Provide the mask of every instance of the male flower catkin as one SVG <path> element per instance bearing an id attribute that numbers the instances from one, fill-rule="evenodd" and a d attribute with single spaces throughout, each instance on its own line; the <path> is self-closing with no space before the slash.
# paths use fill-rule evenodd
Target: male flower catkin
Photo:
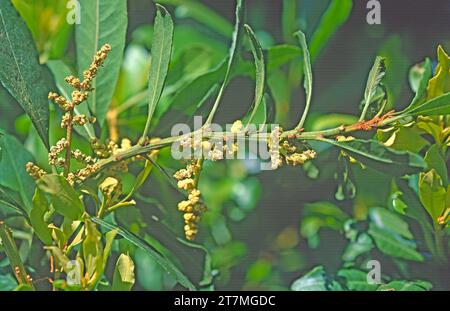
<path id="1" fill-rule="evenodd" d="M 280 140 L 282 136 L 283 130 L 279 127 L 275 127 L 270 134 L 268 143 L 269 151 L 271 162 L 272 169 L 277 169 L 283 164 L 283 160 L 289 165 L 296 166 L 300 166 L 304 164 L 308 161 L 316 158 L 317 154 L 314 150 L 310 149 L 305 149 L 289 142 L 289 140 L 284 140 L 280 145 Z"/>
<path id="2" fill-rule="evenodd" d="M 52 146 L 48 155 L 48 161 L 50 165 L 64 168 L 64 172 L 60 174 L 65 176 L 70 184 L 83 181 L 88 177 L 98 171 L 97 159 L 84 154 L 79 150 L 71 151 L 71 145 L 72 131 L 74 126 L 83 126 L 89 123 L 94 123 L 95 119 L 82 114 L 77 115 L 75 111 L 75 107 L 86 101 L 90 93 L 95 90 L 91 86 L 91 81 L 95 78 L 99 68 L 103 65 L 111 49 L 110 44 L 105 44 L 96 54 L 92 62 L 87 70 L 83 72 L 83 81 L 73 76 L 66 77 L 65 81 L 75 89 L 71 94 L 71 98 L 69 99 L 54 92 L 49 92 L 48 97 L 51 100 L 63 110 L 64 114 L 61 121 L 61 128 L 66 129 L 66 137 L 59 140 L 56 145 Z M 27 171 L 33 178 L 38 179 L 47 174 L 46 172 L 33 163 L 29 162 L 26 166 Z M 70 161 L 72 158 L 86 165 L 85 167 L 75 172 L 70 172 Z M 58 156 L 65 151 L 65 157 Z"/>
<path id="3" fill-rule="evenodd" d="M 185 224 L 184 228 L 186 239 L 193 240 L 198 232 L 198 223 L 200 220 L 201 215 L 206 209 L 205 205 L 200 202 L 200 192 L 197 188 L 198 175 L 201 169 L 200 159 L 191 163 L 184 169 L 177 171 L 173 176 L 178 180 L 177 185 L 179 188 L 188 192 L 188 196 L 187 200 L 181 201 L 178 205 L 178 210 L 184 213 L 183 217 Z"/>

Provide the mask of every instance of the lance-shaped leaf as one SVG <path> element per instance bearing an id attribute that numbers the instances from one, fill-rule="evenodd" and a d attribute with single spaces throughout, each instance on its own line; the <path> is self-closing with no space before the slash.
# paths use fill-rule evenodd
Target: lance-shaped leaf
<path id="1" fill-rule="evenodd" d="M 241 31 L 241 26 L 243 15 L 243 0 L 237 0 L 235 12 L 235 26 L 232 38 L 231 46 L 229 51 L 227 68 L 224 79 L 218 94 L 211 111 L 207 119 L 206 124 L 210 124 L 212 121 L 222 98 L 224 90 L 230 79 L 231 74 L 236 57 Z"/>
<path id="2" fill-rule="evenodd" d="M 3 85 L 21 106 L 30 118 L 39 135 L 42 139 L 45 145 L 49 148 L 48 129 L 49 110 L 48 107 L 49 103 L 47 97 L 50 90 L 54 89 L 54 83 L 51 75 L 47 67 L 39 64 L 39 56 L 30 32 L 10 1 L 0 1 L 0 80 Z"/>
<path id="3" fill-rule="evenodd" d="M 251 123 L 260 105 L 263 100 L 265 84 L 265 68 L 264 57 L 263 52 L 261 46 L 256 37 L 253 31 L 250 26 L 246 24 L 244 27 L 248 36 L 250 42 L 255 64 L 255 78 L 256 82 L 254 102 L 251 113 L 248 120 L 246 125 Z"/>
<path id="4" fill-rule="evenodd" d="M 185 274 L 182 273 L 177 266 L 152 246 L 150 245 L 144 240 L 138 237 L 125 229 L 100 219 L 92 217 L 91 220 L 96 223 L 110 230 L 117 230 L 117 233 L 136 246 L 144 251 L 152 257 L 165 271 L 171 275 L 183 286 L 191 290 L 195 290 L 195 287 Z"/>
<path id="5" fill-rule="evenodd" d="M 4 250 L 9 261 L 11 267 L 14 272 L 16 277 L 19 284 L 25 284 L 30 286 L 33 291 L 34 289 L 33 285 L 31 281 L 27 276 L 28 275 L 20 256 L 17 247 L 8 227 L 3 221 L 0 221 L 0 239 L 2 242 L 2 250 Z"/>
<path id="6" fill-rule="evenodd" d="M 49 209 L 49 205 L 44 193 L 38 188 L 35 192 L 33 199 L 33 207 L 30 213 L 30 220 L 34 231 L 40 240 L 47 245 L 50 245 L 52 242 L 51 230 L 45 220 L 45 214 Z"/>
<path id="7" fill-rule="evenodd" d="M 142 139 L 145 140 L 149 131 L 151 122 L 156 106 L 159 102 L 167 75 L 168 70 L 171 57 L 173 34 L 173 21 L 168 11 L 162 6 L 157 4 L 157 12 L 154 24 L 154 33 L 151 51 L 151 63 L 148 86 L 149 99 L 148 106 L 148 113 L 147 120 Z"/>
<path id="8" fill-rule="evenodd" d="M 369 107 L 372 101 L 372 99 L 375 95 L 377 90 L 380 85 L 381 81 L 385 74 L 385 63 L 384 58 L 377 56 L 375 61 L 369 74 L 364 94 L 364 104 L 362 112 L 359 120 L 362 121 L 366 116 Z"/>
<path id="9" fill-rule="evenodd" d="M 413 241 L 404 239 L 400 236 L 384 230 L 371 223 L 368 232 L 373 239 L 378 249 L 385 254 L 389 256 L 420 262 L 424 261 L 423 257 L 415 248 L 417 247 Z"/>
<path id="10" fill-rule="evenodd" d="M 199 1 L 195 0 L 159 0 L 158 2 L 162 4 L 173 5 L 177 6 L 177 16 L 181 18 L 191 18 L 203 24 L 209 28 L 224 36 L 228 38 L 231 37 L 233 30 L 233 25 L 225 18 Z"/>
<path id="11" fill-rule="evenodd" d="M 443 115 L 450 114 L 450 92 L 443 95 L 441 95 L 423 103 L 407 111 L 406 114 L 413 116 L 430 116 Z"/>
<path id="12" fill-rule="evenodd" d="M 420 79 L 418 85 L 416 94 L 410 105 L 405 109 L 404 108 L 403 113 L 406 112 L 410 111 L 416 108 L 426 100 L 427 94 L 427 88 L 429 81 L 432 76 L 432 68 L 430 59 L 427 58 L 424 63 L 422 67 L 413 67 L 416 68 L 421 68 L 418 70 L 422 71 Z M 416 69 L 411 69 L 411 73 L 414 70 Z"/>
<path id="13" fill-rule="evenodd" d="M 305 34 L 301 31 L 298 31 L 294 34 L 298 39 L 303 52 L 303 57 L 304 65 L 303 63 L 304 75 L 304 86 L 306 97 L 306 101 L 304 110 L 301 118 L 296 128 L 297 129 L 301 129 L 305 123 L 307 115 L 309 111 L 312 95 L 312 73 L 311 60 L 306 40 Z"/>
<path id="14" fill-rule="evenodd" d="M 352 0 L 332 0 L 327 9 L 321 18 L 320 22 L 315 31 L 311 39 L 310 49 L 311 53 L 312 62 L 314 63 L 323 48 L 336 31 L 338 30 L 340 26 L 346 22 L 350 15 L 353 5 Z"/>
<path id="15" fill-rule="evenodd" d="M 428 99 L 432 99 L 446 93 L 450 92 L 450 57 L 444 50 L 442 46 L 439 46 L 437 52 L 439 64 L 437 66 L 435 75 L 429 82 L 427 90 Z"/>
<path id="16" fill-rule="evenodd" d="M 134 268 L 135 268 L 132 258 L 127 254 L 121 254 L 118 259 L 116 265 L 113 277 L 112 288 L 113 291 L 130 291 L 135 282 L 135 277 Z"/>
<path id="17" fill-rule="evenodd" d="M 81 23 L 76 26 L 76 44 L 78 71 L 81 77 L 84 70 L 88 68 L 95 54 L 103 45 L 107 43 L 111 46 L 111 50 L 104 64 L 104 68 L 98 71 L 96 78 L 92 82 L 92 86 L 96 91 L 89 96 L 88 102 L 89 108 L 101 125 L 104 122 L 106 114 L 110 105 L 117 82 L 125 45 L 127 25 L 128 21 L 127 16 L 127 1 L 119 0 L 79 0 L 81 11 Z"/>
<path id="18" fill-rule="evenodd" d="M 0 159 L 0 185 L 17 192 L 23 207 L 28 213 L 32 207 L 32 201 L 35 185 L 34 181 L 27 172 L 25 167 L 28 162 L 33 161 L 33 157 L 15 137 L 10 135 L 4 135 L 0 137 L 0 147 L 2 150 L 2 155 Z"/>
<path id="19" fill-rule="evenodd" d="M 341 142 L 329 139 L 319 139 L 319 140 L 336 146 L 343 149 L 357 160 L 364 164 L 380 171 L 386 172 L 390 175 L 399 176 L 403 176 L 407 174 L 413 174 L 425 168 L 426 164 L 423 158 L 416 154 L 404 151 L 398 151 L 390 148 L 374 140 L 368 140 L 354 139 L 350 141 Z"/>

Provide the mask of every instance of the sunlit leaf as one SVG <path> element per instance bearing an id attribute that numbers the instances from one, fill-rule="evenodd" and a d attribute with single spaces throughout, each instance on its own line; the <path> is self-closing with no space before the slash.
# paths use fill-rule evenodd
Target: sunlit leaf
<path id="1" fill-rule="evenodd" d="M 54 83 L 51 75 L 49 71 L 44 65 L 40 65 L 38 60 L 39 56 L 30 33 L 22 19 L 12 5 L 10 1 L 0 1 L 0 8 L 0 80 L 3 85 L 21 106 L 28 115 L 42 140 L 47 147 L 49 147 L 49 140 L 48 136 L 49 126 L 48 92 L 54 88 Z"/>
<path id="2" fill-rule="evenodd" d="M 80 218 L 84 211 L 84 207 L 80 199 L 78 194 L 67 181 L 63 176 L 57 175 L 46 175 L 38 180 L 37 184 L 40 190 L 51 196 L 51 201 L 55 210 L 60 214 L 73 220 L 76 220 Z"/>
<path id="3" fill-rule="evenodd" d="M 118 259 L 116 265 L 113 277 L 112 290 L 117 291 L 129 291 L 133 286 L 135 281 L 134 266 L 133 260 L 131 258 L 128 254 L 121 254 Z"/>
<path id="4" fill-rule="evenodd" d="M 101 125 L 103 124 L 112 99 L 117 82 L 121 63 L 122 63 L 128 19 L 127 16 L 127 2 L 120 0 L 80 0 L 81 16 L 80 15 L 81 23 L 76 26 L 76 45 L 78 70 L 79 76 L 82 76 L 84 70 L 87 70 L 95 53 L 105 44 L 111 45 L 111 50 L 104 64 L 104 68 L 99 70 L 96 77 L 92 82 L 92 86 L 96 91 L 88 97 L 88 104 L 91 111 Z"/>
<path id="5" fill-rule="evenodd" d="M 384 76 L 386 71 L 384 58 L 378 56 L 375 61 L 369 74 L 364 94 L 364 105 L 363 110 L 361 114 L 360 121 L 364 120 L 370 105 L 372 103 L 372 99 L 375 95 L 377 90 L 379 87 Z"/>
<path id="6" fill-rule="evenodd" d="M 155 32 L 154 33 L 151 52 L 151 62 L 148 86 L 149 101 L 148 102 L 148 113 L 147 120 L 142 139 L 145 139 L 149 131 L 153 114 L 161 96 L 168 71 L 172 50 L 173 28 L 173 21 L 168 11 L 163 7 L 157 4 L 157 13 L 154 25 Z"/>

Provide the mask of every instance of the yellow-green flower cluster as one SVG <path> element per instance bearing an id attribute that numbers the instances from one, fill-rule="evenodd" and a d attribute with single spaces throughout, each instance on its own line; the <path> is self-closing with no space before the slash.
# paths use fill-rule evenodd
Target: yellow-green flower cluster
<path id="1" fill-rule="evenodd" d="M 308 161 L 316 158 L 317 154 L 314 150 L 310 149 L 303 150 L 304 148 L 295 144 L 291 144 L 289 140 L 284 140 L 280 145 L 280 139 L 281 141 L 283 130 L 279 127 L 275 127 L 270 134 L 268 144 L 271 161 L 272 169 L 277 169 L 285 162 L 286 164 L 295 166 L 302 165 Z"/>
<path id="2" fill-rule="evenodd" d="M 268 145 L 269 149 L 269 152 L 271 160 L 271 165 L 272 169 L 276 169 L 280 167 L 283 164 L 282 159 L 280 153 L 280 148 L 279 144 L 281 137 L 282 132 L 283 132 L 282 128 L 277 126 L 272 131 L 269 137 Z"/>
<path id="3" fill-rule="evenodd" d="M 198 232 L 198 223 L 201 219 L 201 215 L 206 209 L 205 205 L 200 202 L 200 190 L 197 189 L 197 178 L 201 168 L 199 161 L 190 164 L 184 169 L 177 171 L 173 176 L 178 180 L 177 185 L 180 189 L 186 190 L 188 193 L 188 199 L 181 201 L 178 205 L 178 210 L 184 213 L 183 217 L 185 224 L 184 228 L 186 239 L 193 240 Z"/>
<path id="4" fill-rule="evenodd" d="M 294 166 L 301 165 L 302 165 L 306 162 L 315 158 L 316 158 L 317 154 L 314 150 L 306 150 L 302 152 L 295 152 L 291 154 L 287 154 L 285 157 L 286 161 L 286 163 Z"/>

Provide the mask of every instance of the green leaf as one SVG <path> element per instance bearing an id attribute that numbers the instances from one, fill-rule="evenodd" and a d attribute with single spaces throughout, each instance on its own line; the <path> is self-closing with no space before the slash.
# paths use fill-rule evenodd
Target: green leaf
<path id="1" fill-rule="evenodd" d="M 252 111 L 254 110 L 252 109 L 251 113 L 255 112 L 252 120 L 252 124 L 256 125 L 265 124 L 267 123 L 267 117 L 268 113 L 267 100 L 268 95 L 266 93 L 262 98 L 261 102 L 256 111 Z M 250 118 L 250 111 L 241 121 L 245 124 L 250 124 L 249 120 Z"/>
<path id="2" fill-rule="evenodd" d="M 292 60 L 296 59 L 302 55 L 302 51 L 299 47 L 292 45 L 283 44 L 274 46 L 268 48 L 267 53 L 267 70 L 269 74 L 276 69 Z"/>
<path id="3" fill-rule="evenodd" d="M 32 283 L 27 279 L 27 273 L 14 240 L 10 232 L 10 230 L 4 222 L 0 220 L 0 240 L 1 238 L 3 248 L 2 248 L 8 257 L 9 263 L 14 273 L 19 284 L 25 284 L 33 287 Z M 19 273 L 15 273 L 17 268 Z"/>
<path id="4" fill-rule="evenodd" d="M 24 207 L 23 209 L 23 204 L 18 202 L 17 198 L 20 196 L 15 192 L 1 186 L 0 187 L 0 208 L 4 208 L 11 209 L 15 211 L 20 215 L 21 215 L 26 218 L 28 217 L 28 213 L 26 209 Z"/>
<path id="5" fill-rule="evenodd" d="M 408 224 L 404 221 L 398 216 L 385 208 L 371 208 L 369 211 L 369 217 L 372 222 L 378 227 L 383 230 L 387 230 L 394 233 L 398 234 L 403 237 L 407 239 L 413 239 L 413 236 L 408 227 Z"/>
<path id="6" fill-rule="evenodd" d="M 425 261 L 423 257 L 420 253 L 415 250 L 415 243 L 411 241 L 403 239 L 399 235 L 393 234 L 380 228 L 375 225 L 371 223 L 368 231 L 369 235 L 373 238 L 376 245 L 378 249 L 386 255 L 398 258 L 415 261 L 421 262 Z"/>
<path id="7" fill-rule="evenodd" d="M 12 5 L 10 1 L 0 1 L 0 80 L 3 85 L 21 106 L 30 118 L 39 135 L 48 149 L 49 146 L 49 140 L 48 136 L 49 126 L 48 92 L 53 89 L 54 85 L 50 72 L 44 65 L 40 65 L 38 60 L 39 56 L 30 33 L 22 19 Z"/>
<path id="8" fill-rule="evenodd" d="M 97 229 L 95 223 L 87 219 L 85 222 L 85 229 L 86 235 L 83 241 L 82 248 L 86 274 L 88 275 L 88 283 L 90 288 L 94 288 L 98 279 L 99 279 L 103 273 L 103 247 L 101 241 L 102 235 Z"/>
<path id="9" fill-rule="evenodd" d="M 444 51 L 443 47 L 439 45 L 437 53 L 439 63 L 435 71 L 435 75 L 429 82 L 427 90 L 428 99 L 432 99 L 442 95 L 443 94 L 450 92 L 450 56 Z"/>
<path id="10" fill-rule="evenodd" d="M 378 288 L 378 284 L 369 284 L 367 281 L 367 272 L 351 268 L 349 269 L 342 269 L 338 271 L 337 276 L 345 279 L 345 284 L 348 289 L 354 291 L 372 291 Z"/>
<path id="11" fill-rule="evenodd" d="M 412 110 L 418 106 L 426 100 L 427 94 L 427 88 L 429 81 L 432 76 L 432 65 L 430 59 L 426 58 L 425 63 L 424 61 L 423 66 L 420 67 L 417 65 L 410 69 L 410 80 L 412 80 L 411 76 L 418 71 L 420 72 L 420 79 L 418 83 L 416 94 L 411 103 L 407 108 L 402 111 L 405 112 Z"/>
<path id="12" fill-rule="evenodd" d="M 369 107 L 372 102 L 372 100 L 376 93 L 386 72 L 385 63 L 385 59 L 381 57 L 377 56 L 375 61 L 369 74 L 364 94 L 364 106 L 359 121 L 363 121 L 365 118 Z"/>
<path id="13" fill-rule="evenodd" d="M 90 110 L 102 126 L 104 121 L 115 90 L 122 61 L 125 44 L 128 19 L 127 18 L 127 1 L 119 0 L 80 0 L 81 16 L 81 23 L 76 26 L 76 46 L 78 70 L 79 75 L 82 76 L 84 70 L 87 70 L 95 54 L 103 45 L 107 43 L 111 46 L 111 50 L 104 64 L 104 68 L 99 70 L 96 77 L 92 82 L 92 86 L 96 91 L 89 96 L 88 103 Z"/>
<path id="14" fill-rule="evenodd" d="M 49 245 L 52 243 L 52 233 L 51 229 L 49 229 L 48 225 L 44 219 L 45 214 L 49 209 L 49 204 L 43 192 L 37 188 L 34 195 L 33 200 L 33 207 L 30 213 L 30 221 L 34 231 L 38 237 L 44 244 Z"/>
<path id="15" fill-rule="evenodd" d="M 241 24 L 243 17 L 243 7 L 242 0 L 237 0 L 236 4 L 235 15 L 235 26 L 232 38 L 232 42 L 229 50 L 227 67 L 225 75 L 220 89 L 216 99 L 207 119 L 205 123 L 207 124 L 211 124 L 218 107 L 223 96 L 224 90 L 229 81 L 231 77 L 231 73 L 234 65 L 238 48 L 238 44 L 240 40 L 241 30 Z"/>
<path id="16" fill-rule="evenodd" d="M 302 236 L 306 237 L 311 248 L 316 248 L 319 242 L 318 232 L 321 228 L 329 228 L 335 230 L 341 230 L 345 221 L 348 217 L 342 210 L 341 208 L 329 202 L 324 201 L 322 202 L 317 202 L 306 204 L 303 212 L 303 216 L 300 227 Z"/>
<path id="17" fill-rule="evenodd" d="M 157 4 L 157 13 L 154 24 L 154 33 L 151 52 L 151 63 L 148 86 L 149 97 L 148 108 L 148 115 L 146 124 L 142 138 L 143 142 L 146 138 L 150 128 L 150 124 L 156 107 L 160 99 L 162 93 L 168 70 L 172 51 L 173 29 L 173 21 L 168 11 L 164 7 Z"/>
<path id="18" fill-rule="evenodd" d="M 70 69 L 63 61 L 59 60 L 52 60 L 47 62 L 48 66 L 54 77 L 56 82 L 56 85 L 61 95 L 67 98 L 71 98 L 71 94 L 73 90 L 70 85 L 66 83 L 64 79 L 68 76 L 73 74 Z M 92 124 L 88 122 L 83 126 L 75 126 L 74 129 L 81 135 L 88 139 L 92 139 L 95 138 L 95 133 L 94 128 Z M 87 101 L 75 106 L 74 110 L 77 115 L 82 114 L 86 115 L 89 118 L 91 115 L 88 106 Z"/>
<path id="19" fill-rule="evenodd" d="M 348 262 L 352 262 L 356 260 L 360 255 L 367 253 L 370 251 L 374 248 L 373 242 L 371 238 L 367 233 L 363 232 L 358 235 L 355 240 L 350 242 L 345 249 L 343 254 L 342 256 L 342 260 Z"/>
<path id="20" fill-rule="evenodd" d="M 173 99 L 171 101 L 170 107 L 180 112 L 183 111 L 188 115 L 192 115 L 199 107 L 199 103 L 205 102 L 203 100 L 210 90 L 214 88 L 226 72 L 226 60 L 216 67 L 210 70 L 206 73 L 196 78 L 189 83 L 184 86 L 181 90 L 177 92 Z"/>
<path id="21" fill-rule="evenodd" d="M 426 163 L 419 155 L 404 151 L 397 151 L 387 147 L 379 142 L 372 140 L 368 140 L 354 139 L 350 141 L 343 142 L 327 139 L 318 139 L 321 141 L 334 145 L 343 149 L 356 159 L 366 165 L 394 176 L 403 176 L 407 174 L 414 174 L 426 167 Z"/>
<path id="22" fill-rule="evenodd" d="M 387 284 L 383 284 L 376 290 L 381 291 L 393 291 L 391 290 L 400 291 L 426 291 L 430 290 L 433 286 L 430 282 L 424 281 L 392 281 Z"/>
<path id="23" fill-rule="evenodd" d="M 125 229 L 119 227 L 97 218 L 92 217 L 91 220 L 96 223 L 108 229 L 112 230 L 116 229 L 119 235 L 120 235 L 133 244 L 144 251 L 152 257 L 165 271 L 171 275 L 183 286 L 191 290 L 195 290 L 195 287 L 189 279 L 180 271 L 178 267 L 174 264 L 167 258 L 144 240 L 129 232 Z"/>
<path id="24" fill-rule="evenodd" d="M 130 291 L 133 286 L 135 282 L 135 278 L 134 269 L 135 268 L 132 258 L 127 254 L 121 254 L 118 259 L 116 265 L 113 277 L 112 288 L 113 291 Z"/>
<path id="25" fill-rule="evenodd" d="M 251 27 L 246 24 L 245 23 L 244 27 L 249 38 L 254 59 L 256 72 L 255 77 L 256 82 L 254 102 L 253 106 L 252 111 L 246 125 L 247 126 L 252 123 L 254 117 L 263 99 L 264 94 L 265 82 L 265 68 L 264 57 L 262 49 Z"/>
<path id="26" fill-rule="evenodd" d="M 327 291 L 327 285 L 326 274 L 323 266 L 318 266 L 313 269 L 309 272 L 300 278 L 294 281 L 290 288 L 294 291 Z"/>
<path id="27" fill-rule="evenodd" d="M 304 87 L 306 95 L 306 101 L 304 111 L 301 119 L 299 123 L 295 129 L 301 129 L 305 123 L 307 115 L 309 111 L 312 95 L 312 75 L 311 60 L 310 55 L 306 41 L 305 35 L 302 31 L 298 31 L 294 34 L 298 39 L 303 52 L 303 58 L 304 64 L 303 62 L 304 78 Z"/>
<path id="28" fill-rule="evenodd" d="M 329 113 L 325 114 L 312 114 L 305 127 L 313 131 L 319 131 L 323 130 L 337 127 L 343 125 L 350 125 L 354 124 L 358 122 L 358 118 L 354 115 L 334 113 Z"/>
<path id="29" fill-rule="evenodd" d="M 209 28 L 226 37 L 232 37 L 233 27 L 224 17 L 217 13 L 213 10 L 204 5 L 200 1 L 194 0 L 159 0 L 158 2 L 162 4 L 177 5 L 177 17 L 182 18 L 191 18 L 205 25 Z"/>
<path id="30" fill-rule="evenodd" d="M 419 105 L 414 108 L 410 109 L 406 112 L 407 115 L 416 116 L 428 116 L 443 115 L 450 114 L 450 92 L 449 92 L 432 99 L 423 103 Z"/>
<path id="31" fill-rule="evenodd" d="M 32 156 L 15 137 L 8 135 L 4 135 L 0 137 L 0 147 L 3 153 L 0 159 L 0 185 L 1 185 L 9 189 L 17 191 L 23 204 L 23 208 L 28 212 L 32 209 L 32 198 L 34 193 L 35 185 L 34 181 L 26 171 L 26 164 L 34 159 Z"/>
<path id="32" fill-rule="evenodd" d="M 51 196 L 51 201 L 54 208 L 58 213 L 72 220 L 76 220 L 80 218 L 84 212 L 84 207 L 80 199 L 78 194 L 63 176 L 57 175 L 45 175 L 37 181 L 37 185 L 40 190 Z"/>
<path id="33" fill-rule="evenodd" d="M 108 232 L 107 232 L 105 236 L 105 246 L 103 252 L 103 266 L 102 270 L 104 271 L 105 267 L 106 269 L 107 261 L 112 250 L 113 242 L 117 234 L 117 230 L 112 230 Z"/>
<path id="34" fill-rule="evenodd" d="M 292 35 L 297 28 L 297 0 L 283 0 L 282 9 L 282 23 L 283 41 L 291 43 L 293 40 Z"/>
<path id="35" fill-rule="evenodd" d="M 427 164 L 427 167 L 429 170 L 434 169 L 439 176 L 441 177 L 442 181 L 444 187 L 447 187 L 449 183 L 448 176 L 448 171 L 447 167 L 446 162 L 441 153 L 439 145 L 435 144 L 428 149 L 424 158 L 424 159 Z"/>
<path id="36" fill-rule="evenodd" d="M 441 177 L 437 174 L 435 170 L 432 170 L 426 173 L 421 173 L 419 177 L 419 197 L 422 204 L 432 219 L 433 223 L 437 223 L 437 220 L 444 210 L 446 206 L 446 199 L 447 195 L 446 190 L 443 186 Z"/>
<path id="37" fill-rule="evenodd" d="M 205 255 L 204 263 L 203 276 L 202 280 L 198 284 L 203 287 L 213 285 L 214 274 L 213 272 L 212 261 L 212 257 L 210 253 L 207 248 L 206 248 L 201 245 L 186 241 L 186 240 L 178 238 L 177 240 L 183 244 L 184 244 L 192 248 L 201 250 Z"/>
<path id="38" fill-rule="evenodd" d="M 341 25 L 345 23 L 349 17 L 352 9 L 352 0 L 332 0 L 328 7 L 326 11 L 323 15 L 311 39 L 310 49 L 311 53 L 312 61 L 314 63 L 321 51 L 325 46 L 329 40 L 338 29 Z"/>

